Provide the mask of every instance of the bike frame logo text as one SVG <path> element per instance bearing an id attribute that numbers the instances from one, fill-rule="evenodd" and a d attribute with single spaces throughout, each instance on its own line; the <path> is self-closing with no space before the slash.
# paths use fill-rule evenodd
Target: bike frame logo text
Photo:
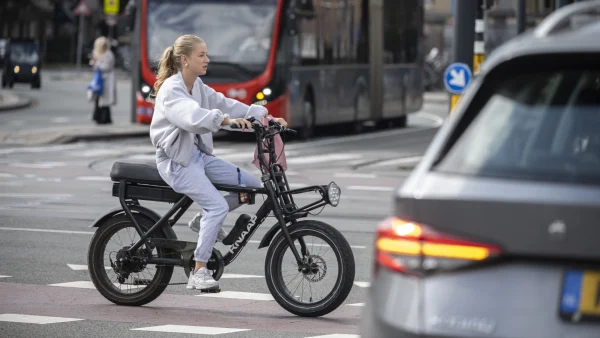
<path id="1" fill-rule="evenodd" d="M 234 243 L 231 247 L 229 251 L 232 255 L 237 250 L 248 234 L 249 234 L 256 223 L 257 218 L 256 216 L 252 216 L 252 217 L 249 221 L 247 226 L 245 230 L 241 233 L 239 238 Z"/>

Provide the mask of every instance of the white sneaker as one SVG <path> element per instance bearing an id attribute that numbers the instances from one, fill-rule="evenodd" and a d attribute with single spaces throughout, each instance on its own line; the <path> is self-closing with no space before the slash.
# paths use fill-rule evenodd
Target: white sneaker
<path id="1" fill-rule="evenodd" d="M 213 279 L 211 272 L 205 268 L 201 268 L 194 274 L 190 274 L 190 276 L 186 288 L 189 289 L 205 290 L 208 289 L 219 289 L 219 283 Z"/>
<path id="2" fill-rule="evenodd" d="M 189 228 L 193 231 L 197 233 L 199 233 L 201 226 L 201 222 L 200 222 L 203 215 L 203 214 L 204 213 L 200 212 L 188 223 Z M 217 238 L 216 242 L 220 242 L 227 237 L 228 233 L 221 227 L 217 235 Z"/>

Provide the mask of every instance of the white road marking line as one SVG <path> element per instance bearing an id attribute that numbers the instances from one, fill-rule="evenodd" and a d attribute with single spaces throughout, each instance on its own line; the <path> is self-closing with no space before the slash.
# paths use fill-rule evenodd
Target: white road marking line
<path id="1" fill-rule="evenodd" d="M 370 286 L 370 282 L 356 281 L 355 280 L 354 285 L 355 285 L 362 288 L 368 288 Z"/>
<path id="2" fill-rule="evenodd" d="M 352 248 L 359 249 L 366 249 L 366 246 L 354 245 L 349 246 Z M 258 244 L 262 241 L 256 240 L 249 240 L 248 243 L 251 243 Z M 324 244 L 310 244 L 313 246 L 328 246 L 330 245 Z M 297 244 L 298 246 L 300 245 L 298 244 Z"/>
<path id="3" fill-rule="evenodd" d="M 371 191 L 375 191 L 390 192 L 395 190 L 397 188 L 391 187 L 385 187 L 367 186 L 347 186 L 346 189 L 351 190 Z"/>
<path id="4" fill-rule="evenodd" d="M 0 275 L 0 278 L 10 278 L 13 276 L 4 275 Z"/>
<path id="5" fill-rule="evenodd" d="M 360 154 L 328 154 L 326 155 L 313 155 L 298 157 L 287 157 L 287 164 L 313 164 L 317 163 L 326 162 L 346 160 L 353 160 L 358 159 L 364 156 Z"/>
<path id="6" fill-rule="evenodd" d="M 0 204 L 0 210 L 15 209 L 24 207 L 28 207 L 39 206 L 45 204 L 53 203 L 62 201 L 70 199 L 73 196 L 67 195 L 65 196 L 54 196 L 43 199 L 34 199 L 19 203 L 4 204 Z"/>
<path id="7" fill-rule="evenodd" d="M 74 152 L 70 152 L 69 155 L 73 157 L 82 157 L 87 158 L 94 157 L 109 156 L 113 155 L 122 154 L 124 150 L 118 149 L 88 149 L 90 150 L 85 150 Z"/>
<path id="8" fill-rule="evenodd" d="M 380 162 L 375 163 L 371 165 L 368 165 L 368 167 L 375 167 L 390 166 L 408 164 L 417 164 L 422 158 L 422 156 L 413 156 L 411 157 L 404 157 L 396 159 L 388 160 Z"/>
<path id="9" fill-rule="evenodd" d="M 36 181 L 41 182 L 61 182 L 62 180 L 61 178 L 43 177 L 38 177 L 37 176 Z"/>
<path id="10" fill-rule="evenodd" d="M 78 176 L 80 177 L 75 177 L 75 180 L 88 181 L 110 181 L 111 179 L 110 177 L 106 176 Z"/>
<path id="11" fill-rule="evenodd" d="M 24 184 L 20 182 L 14 182 L 6 181 L 2 181 L 1 183 L 0 181 L 0 185 L 5 186 L 24 186 Z"/>
<path id="12" fill-rule="evenodd" d="M 377 175 L 373 174 L 350 173 L 336 173 L 335 172 L 334 177 L 341 178 L 361 178 L 370 179 L 377 178 Z"/>
<path id="13" fill-rule="evenodd" d="M 86 145 L 82 143 L 74 143 L 76 144 L 60 145 L 49 146 L 39 147 L 24 147 L 8 148 L 0 149 L 0 155 L 15 153 L 20 153 L 18 154 L 27 153 L 44 153 L 56 151 L 60 151 L 78 149 L 86 147 Z"/>
<path id="14" fill-rule="evenodd" d="M 63 194 L 43 193 L 0 193 L 0 198 L 4 197 L 15 198 L 38 198 L 42 197 L 51 198 L 70 198 L 74 196 L 75 195 L 67 194 Z"/>
<path id="15" fill-rule="evenodd" d="M 0 173 L 0 178 L 13 178 L 17 177 L 16 175 L 9 173 Z"/>
<path id="16" fill-rule="evenodd" d="M 362 140 L 374 139 L 379 138 L 385 138 L 392 136 L 402 135 L 425 131 L 426 130 L 437 128 L 437 126 L 430 127 L 419 127 L 408 129 L 392 130 L 380 132 L 362 134 L 350 136 L 334 137 L 323 140 L 305 142 L 291 145 L 285 147 L 286 151 L 289 149 L 298 150 L 298 149 L 311 148 L 329 145 L 341 144 L 353 141 Z"/>
<path id="17" fill-rule="evenodd" d="M 235 151 L 235 149 L 231 148 L 217 148 L 213 150 L 213 155 L 217 156 L 225 154 L 227 154 L 231 153 Z"/>
<path id="18" fill-rule="evenodd" d="M 61 162 L 47 162 L 27 163 L 18 162 L 14 163 L 9 164 L 14 167 L 26 168 L 41 169 L 49 169 L 58 167 L 62 167 L 67 165 L 67 163 Z"/>
<path id="19" fill-rule="evenodd" d="M 341 201 L 342 202 L 346 200 L 357 201 L 375 201 L 390 202 L 386 197 L 360 196 L 346 195 L 342 192 Z M 305 193 L 303 194 L 298 194 L 294 195 L 293 199 L 302 199 L 311 200 L 316 202 L 322 197 L 316 193 L 313 194 Z M 345 189 L 343 186 L 341 191 L 345 191 Z M 111 192 L 112 190 L 106 190 Z"/>
<path id="20" fill-rule="evenodd" d="M 71 318 L 59 317 L 43 316 L 5 313 L 6 314 L 0 314 L 0 321 L 9 322 L 23 323 L 38 324 L 49 324 L 67 322 L 84 320 L 85 319 Z"/>
<path id="21" fill-rule="evenodd" d="M 221 277 L 221 279 L 235 279 L 254 278 L 264 278 L 264 276 L 260 275 L 237 274 L 236 274 L 224 273 Z M 85 271 L 89 270 L 87 265 L 77 264 L 67 264 L 67 266 L 73 270 L 78 271 Z M 110 270 L 111 268 L 112 267 L 106 266 L 105 265 L 105 269 Z"/>
<path id="22" fill-rule="evenodd" d="M 23 120 L 12 120 L 14 121 L 10 121 L 9 120 L 8 125 L 15 126 L 21 126 L 25 125 L 26 122 Z"/>
<path id="23" fill-rule="evenodd" d="M 73 270 L 77 271 L 81 271 L 83 270 L 87 271 L 88 270 L 88 266 L 86 265 L 70 264 L 67 264 L 67 266 Z M 110 270 L 111 268 L 112 267 L 106 266 L 105 265 L 105 269 Z"/>
<path id="24" fill-rule="evenodd" d="M 218 293 L 209 293 L 197 295 L 199 297 L 225 298 L 232 299 L 257 300 L 262 301 L 270 301 L 274 300 L 271 294 L 261 293 L 242 292 L 232 291 L 226 291 Z"/>
<path id="25" fill-rule="evenodd" d="M 365 305 L 365 303 L 354 303 L 352 304 L 347 304 L 348 306 L 352 306 L 361 307 Z"/>
<path id="26" fill-rule="evenodd" d="M 213 327 L 197 326 L 175 325 L 163 325 L 159 326 L 146 327 L 133 329 L 130 330 L 149 331 L 155 332 L 178 333 L 198 334 L 205 335 L 214 335 L 232 333 L 246 331 L 250 331 L 250 329 L 241 329 L 225 328 Z"/>
<path id="27" fill-rule="evenodd" d="M 236 161 L 242 161 L 249 162 L 253 160 L 253 154 L 251 153 L 243 152 L 241 153 L 236 153 L 226 154 L 219 156 L 218 157 L 223 160 L 231 162 Z"/>
<path id="28" fill-rule="evenodd" d="M 67 117 L 55 117 L 51 119 L 52 124 L 53 123 L 66 123 L 71 121 L 71 118 Z"/>
<path id="29" fill-rule="evenodd" d="M 74 281 L 74 282 L 70 282 L 50 284 L 47 286 L 68 287 L 75 288 L 92 289 L 96 289 L 92 281 Z M 119 288 L 123 290 L 132 289 L 142 288 L 146 286 L 142 285 L 124 285 L 117 283 L 112 283 L 116 286 L 115 287 Z"/>
<path id="30" fill-rule="evenodd" d="M 419 115 L 424 118 L 434 121 L 434 122 L 438 128 L 440 126 L 444 123 L 445 120 L 441 117 L 437 115 L 430 113 L 424 112 L 420 112 Z"/>
<path id="31" fill-rule="evenodd" d="M 76 234 L 81 234 L 92 235 L 95 233 L 93 232 L 78 231 L 60 230 L 42 229 L 20 228 L 4 227 L 0 227 L 0 230 L 18 231 L 39 232 L 55 233 Z"/>
<path id="32" fill-rule="evenodd" d="M 360 338 L 360 336 L 359 335 L 347 334 L 331 334 L 327 335 L 316 336 L 306 337 L 308 338 Z"/>
<path id="33" fill-rule="evenodd" d="M 154 154 L 138 154 L 140 155 L 135 155 L 127 156 L 123 157 L 124 160 L 128 160 L 145 161 L 155 161 L 156 159 L 156 155 Z"/>
<path id="34" fill-rule="evenodd" d="M 18 231 L 39 232 L 57 233 L 74 234 L 81 234 L 92 235 L 96 232 L 76 231 L 64 230 L 42 229 L 22 228 L 4 227 L 0 227 L 0 230 Z M 351 248 L 360 249 L 366 249 L 366 246 L 355 245 L 351 245 Z M 258 244 L 262 241 L 256 240 L 251 240 L 247 242 L 249 243 Z M 322 244 L 312 244 L 315 246 L 326 246 L 328 245 Z"/>
<path id="35" fill-rule="evenodd" d="M 256 275 L 238 274 L 232 274 L 224 273 L 221 277 L 221 279 L 234 279 L 253 278 L 264 278 L 264 276 L 260 275 Z"/>

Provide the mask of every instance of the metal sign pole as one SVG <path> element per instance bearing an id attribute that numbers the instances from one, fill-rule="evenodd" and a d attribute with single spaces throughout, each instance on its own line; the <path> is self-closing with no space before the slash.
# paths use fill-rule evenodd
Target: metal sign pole
<path id="1" fill-rule="evenodd" d="M 82 55 L 84 30 L 85 26 L 84 23 L 85 19 L 85 15 L 80 14 L 79 17 L 79 27 L 78 36 L 77 51 L 77 55 L 76 66 L 77 70 L 81 70 L 81 61 Z"/>

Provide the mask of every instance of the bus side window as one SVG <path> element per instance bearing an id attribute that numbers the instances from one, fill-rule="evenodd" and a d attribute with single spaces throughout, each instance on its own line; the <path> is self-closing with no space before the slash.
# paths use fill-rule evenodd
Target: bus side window
<path id="1" fill-rule="evenodd" d="M 355 44 L 353 45 L 354 51 L 355 62 L 359 64 L 369 64 L 369 50 L 370 46 L 369 39 L 369 0 L 356 0 L 361 3 L 355 6 L 357 12 L 355 15 L 354 28 L 354 32 L 353 32 Z"/>
<path id="2" fill-rule="evenodd" d="M 312 1 L 307 1 L 296 9 L 297 19 L 298 35 L 296 41 L 297 45 L 296 49 L 300 60 L 300 65 L 318 65 L 318 49 L 317 51 L 318 42 L 317 31 L 318 33 L 317 22 L 317 14 Z"/>
<path id="3" fill-rule="evenodd" d="M 394 63 L 415 63 L 417 59 L 419 40 L 421 33 L 419 29 L 421 25 L 421 17 L 419 0 L 404 0 L 400 1 L 394 0 L 384 0 L 384 39 L 385 63 L 391 64 Z"/>

